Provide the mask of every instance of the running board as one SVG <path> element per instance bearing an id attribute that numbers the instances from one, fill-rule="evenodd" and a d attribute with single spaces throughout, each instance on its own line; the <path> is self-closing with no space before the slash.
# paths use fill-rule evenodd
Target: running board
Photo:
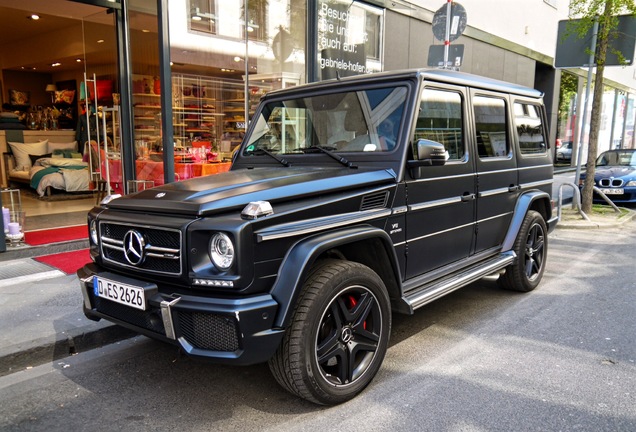
<path id="1" fill-rule="evenodd" d="M 517 255 L 512 251 L 508 251 L 477 265 L 467 269 L 450 277 L 441 279 L 423 287 L 423 288 L 404 297 L 404 301 L 410 306 L 411 310 L 417 309 L 455 290 L 465 286 L 484 277 L 495 273 L 513 263 Z"/>

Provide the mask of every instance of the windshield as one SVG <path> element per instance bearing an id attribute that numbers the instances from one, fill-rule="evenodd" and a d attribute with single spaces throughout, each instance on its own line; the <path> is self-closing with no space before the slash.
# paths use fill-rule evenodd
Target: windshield
<path id="1" fill-rule="evenodd" d="M 324 154 L 320 149 L 332 152 L 390 152 L 395 148 L 408 90 L 403 86 L 395 86 L 354 91 L 306 96 L 269 103 L 263 107 L 260 115 L 253 120 L 256 124 L 243 152 L 245 156 L 262 154 L 264 150 L 274 155 L 305 154 Z"/>
<path id="2" fill-rule="evenodd" d="M 636 166 L 636 151 L 628 151 L 614 150 L 612 151 L 607 151 L 603 153 L 598 157 L 596 162 L 596 166 Z"/>

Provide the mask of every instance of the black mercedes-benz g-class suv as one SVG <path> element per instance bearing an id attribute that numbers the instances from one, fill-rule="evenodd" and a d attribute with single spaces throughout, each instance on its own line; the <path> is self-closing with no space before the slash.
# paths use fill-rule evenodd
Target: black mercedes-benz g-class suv
<path id="1" fill-rule="evenodd" d="M 178 182 L 122 197 L 109 196 L 88 214 L 92 262 L 78 271 L 87 318 L 103 318 L 146 335 L 176 344 L 191 356 L 242 365 L 268 361 L 276 380 L 289 391 L 318 404 L 335 404 L 356 396 L 373 378 L 383 361 L 391 329 L 392 313 L 412 314 L 417 308 L 485 276 L 498 274 L 502 287 L 523 292 L 536 288 L 547 264 L 548 234 L 556 224 L 550 197 L 553 169 L 541 92 L 524 87 L 450 71 L 418 70 L 368 75 L 316 83 L 273 92 L 263 97 L 229 172 Z"/>

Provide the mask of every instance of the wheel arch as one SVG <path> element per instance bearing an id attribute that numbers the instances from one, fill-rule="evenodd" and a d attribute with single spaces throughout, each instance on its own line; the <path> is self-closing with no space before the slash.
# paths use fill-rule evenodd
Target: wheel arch
<path id="1" fill-rule="evenodd" d="M 390 238 L 386 232 L 378 228 L 367 226 L 359 226 L 319 234 L 302 239 L 292 246 L 284 258 L 279 270 L 277 278 L 272 288 L 271 294 L 280 306 L 277 316 L 274 322 L 274 326 L 284 328 L 289 325 L 296 302 L 303 284 L 307 277 L 312 266 L 322 258 L 331 257 L 338 257 L 363 264 L 375 271 L 385 283 L 392 305 L 401 298 L 401 278 L 396 254 Z"/>
<path id="2" fill-rule="evenodd" d="M 538 211 L 546 222 L 551 219 L 552 210 L 551 203 L 551 198 L 548 193 L 541 191 L 530 191 L 521 195 L 517 201 L 512 220 L 510 224 L 502 246 L 502 251 L 507 251 L 512 249 L 526 214 L 530 210 Z"/>

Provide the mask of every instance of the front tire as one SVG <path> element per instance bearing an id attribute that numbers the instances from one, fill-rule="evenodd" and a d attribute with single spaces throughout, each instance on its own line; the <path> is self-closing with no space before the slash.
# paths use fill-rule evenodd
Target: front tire
<path id="1" fill-rule="evenodd" d="M 369 384 L 379 369 L 387 349 L 391 324 L 390 301 L 383 282 L 376 273 L 362 264 L 339 260 L 328 260 L 318 265 L 313 269 L 304 285 L 296 306 L 291 324 L 277 352 L 269 362 L 270 369 L 278 382 L 290 392 L 317 404 L 332 405 L 344 402 L 353 398 Z"/>
<path id="2" fill-rule="evenodd" d="M 539 212 L 529 210 L 525 217 L 514 244 L 514 251 L 517 257 L 514 263 L 507 267 L 505 272 L 499 279 L 500 285 L 505 289 L 522 292 L 528 292 L 532 290 L 540 283 L 545 269 L 547 256 L 548 244 L 547 229 L 545 221 Z"/>

